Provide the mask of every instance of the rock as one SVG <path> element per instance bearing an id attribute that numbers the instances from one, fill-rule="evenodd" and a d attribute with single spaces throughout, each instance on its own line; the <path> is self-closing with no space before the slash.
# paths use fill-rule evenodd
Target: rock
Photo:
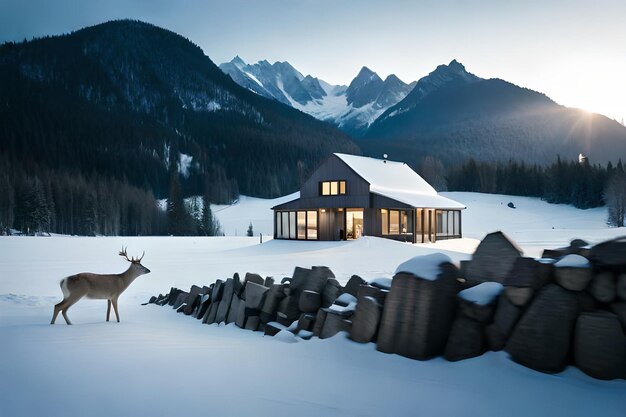
<path id="1" fill-rule="evenodd" d="M 618 276 L 616 286 L 616 293 L 619 298 L 623 301 L 626 301 L 626 274 L 623 273 Z"/>
<path id="2" fill-rule="evenodd" d="M 575 323 L 578 312 L 578 303 L 576 294 L 553 284 L 549 284 L 540 291 L 527 309 L 515 328 L 506 345 L 505 349 L 512 357 L 516 361 L 535 370 L 552 373 L 561 372 L 566 366 Z"/>
<path id="3" fill-rule="evenodd" d="M 219 306 L 219 302 L 215 302 L 217 303 L 211 303 L 208 310 L 203 319 L 202 323 L 207 324 L 211 324 L 215 323 L 217 314 L 217 311 Z"/>
<path id="4" fill-rule="evenodd" d="M 189 294 L 186 301 L 187 306 L 183 313 L 186 315 L 191 315 L 193 312 L 199 305 L 200 298 L 199 297 L 203 290 L 202 288 L 196 285 L 192 285 L 191 290 L 190 288 Z"/>
<path id="5" fill-rule="evenodd" d="M 538 290 L 548 283 L 544 274 L 540 273 L 541 263 L 532 258 L 521 257 L 516 259 L 511 270 L 504 281 L 504 286 L 527 287 Z"/>
<path id="6" fill-rule="evenodd" d="M 188 297 L 188 293 L 181 291 L 178 295 L 173 305 L 174 310 L 175 309 L 178 309 L 181 305 L 185 303 Z"/>
<path id="7" fill-rule="evenodd" d="M 554 274 L 556 259 L 548 258 L 541 258 L 537 260 L 538 264 L 538 270 L 537 270 L 539 277 L 539 281 L 541 284 L 540 288 L 534 288 L 537 290 L 544 286 L 554 281 Z"/>
<path id="8" fill-rule="evenodd" d="M 320 308 L 321 304 L 321 297 L 320 293 L 308 290 L 304 290 L 300 295 L 299 304 L 299 311 L 306 313 L 315 313 Z"/>
<path id="9" fill-rule="evenodd" d="M 157 297 L 156 296 L 152 296 L 149 300 L 149 302 L 147 303 L 151 304 L 155 303 L 157 301 Z"/>
<path id="10" fill-rule="evenodd" d="M 315 324 L 316 319 L 316 315 L 312 314 L 306 314 L 306 313 L 301 315 L 298 321 L 298 330 L 312 331 Z"/>
<path id="11" fill-rule="evenodd" d="M 368 296 L 359 298 L 355 312 L 352 318 L 352 325 L 350 333 L 350 338 L 356 342 L 367 343 L 375 339 L 381 315 L 381 308 L 377 300 Z"/>
<path id="12" fill-rule="evenodd" d="M 570 243 L 570 247 L 575 248 L 582 248 L 588 246 L 589 244 L 588 242 L 582 239 L 573 239 Z"/>
<path id="13" fill-rule="evenodd" d="M 266 277 L 263 285 L 268 288 L 270 288 L 273 284 L 274 286 L 274 278 L 272 277 Z"/>
<path id="14" fill-rule="evenodd" d="M 377 340 L 377 350 L 388 353 L 397 353 L 403 356 L 416 359 L 426 359 L 443 353 L 451 326 L 455 316 L 457 289 L 458 291 L 457 270 L 450 262 L 441 262 L 445 257 L 426 255 L 425 261 L 438 263 L 427 268 L 429 273 L 437 274 L 423 279 L 410 272 L 397 272 L 393 278 L 391 290 L 386 298 Z"/>
<path id="15" fill-rule="evenodd" d="M 244 284 L 247 284 L 248 282 L 252 282 L 257 284 L 263 286 L 264 282 L 264 280 L 260 275 L 253 273 L 249 273 L 249 272 L 245 274 Z"/>
<path id="16" fill-rule="evenodd" d="M 219 303 L 215 321 L 218 323 L 225 322 L 227 318 L 231 303 L 234 292 L 234 279 L 230 278 L 226 280 L 226 281 L 223 287 L 223 292 L 222 297 Z"/>
<path id="17" fill-rule="evenodd" d="M 256 309 L 260 310 L 263 306 L 265 301 L 266 296 L 269 290 L 269 288 L 257 283 L 250 281 L 246 283 L 245 290 L 245 304 L 246 308 Z"/>
<path id="18" fill-rule="evenodd" d="M 463 316 L 474 320 L 483 323 L 492 323 L 494 313 L 496 308 L 496 304 L 494 303 L 486 305 L 482 305 L 470 302 L 460 298 L 458 300 L 458 313 Z"/>
<path id="19" fill-rule="evenodd" d="M 494 351 L 499 351 L 503 349 L 506 343 L 507 339 L 500 331 L 494 323 L 485 327 L 485 339 L 488 349 Z"/>
<path id="20" fill-rule="evenodd" d="M 352 276 L 348 281 L 343 289 L 343 293 L 347 293 L 353 295 L 351 296 L 357 297 L 358 295 L 359 287 L 362 285 L 367 285 L 368 283 L 367 282 L 357 275 L 352 275 Z"/>
<path id="21" fill-rule="evenodd" d="M 168 299 L 167 304 L 171 306 L 174 306 L 178 298 L 178 297 L 183 291 L 177 288 L 172 287 L 168 296 Z"/>
<path id="22" fill-rule="evenodd" d="M 329 338 L 333 336 L 342 331 L 349 332 L 352 324 L 352 322 L 338 315 L 328 312 L 322 328 L 320 335 L 320 339 L 324 339 Z"/>
<path id="23" fill-rule="evenodd" d="M 618 237 L 618 238 L 600 243 L 591 248 L 590 254 L 590 258 L 598 265 L 611 267 L 622 272 L 626 272 L 626 237 Z"/>
<path id="24" fill-rule="evenodd" d="M 211 301 L 212 303 L 216 303 L 220 301 L 222 297 L 223 291 L 223 281 L 219 279 L 215 281 L 211 294 Z"/>
<path id="25" fill-rule="evenodd" d="M 575 293 L 578 299 L 579 312 L 593 312 L 599 309 L 600 303 L 588 293 L 583 291 Z"/>
<path id="26" fill-rule="evenodd" d="M 307 290 L 316 292 L 321 294 L 323 291 L 327 281 L 331 278 L 335 278 L 334 274 L 328 267 L 324 266 L 313 266 L 313 267 L 306 280 L 304 287 L 301 288 L 301 292 Z"/>
<path id="27" fill-rule="evenodd" d="M 299 295 L 300 292 L 304 290 L 310 273 L 312 272 L 312 269 L 303 268 L 299 267 L 295 267 L 289 286 L 291 292 L 290 295 L 295 294 Z"/>
<path id="28" fill-rule="evenodd" d="M 276 314 L 280 301 L 285 297 L 282 285 L 278 284 L 275 284 L 271 286 L 266 294 L 264 302 L 261 308 L 260 318 L 263 323 L 267 323 L 276 320 Z"/>
<path id="29" fill-rule="evenodd" d="M 211 304 L 211 299 L 210 294 L 206 294 L 202 296 L 201 300 L 200 305 L 197 311 L 196 316 L 197 319 L 203 319 L 205 315 L 206 315 Z"/>
<path id="30" fill-rule="evenodd" d="M 340 295 L 341 291 L 341 286 L 337 280 L 333 278 L 327 280 L 322 293 L 321 292 L 322 298 L 321 307 L 326 308 L 331 306 L 335 302 L 336 298 Z"/>
<path id="31" fill-rule="evenodd" d="M 270 322 L 265 324 L 264 329 L 264 335 L 269 336 L 274 336 L 281 331 L 286 329 L 286 327 L 276 322 Z"/>
<path id="32" fill-rule="evenodd" d="M 260 322 L 259 316 L 249 316 L 246 321 L 245 325 L 245 329 L 248 330 L 255 331 L 259 328 Z"/>
<path id="33" fill-rule="evenodd" d="M 450 361 L 456 361 L 482 355 L 484 352 L 484 324 L 475 321 L 459 315 L 454 322 L 445 348 L 444 357 Z"/>
<path id="34" fill-rule="evenodd" d="M 521 309 L 513 304 L 506 295 L 501 295 L 498 300 L 497 306 L 495 312 L 493 325 L 503 337 L 507 340 L 522 313 Z"/>
<path id="35" fill-rule="evenodd" d="M 525 306 L 532 298 L 534 294 L 535 290 L 530 287 L 523 287 L 507 286 L 505 289 L 505 294 L 513 304 L 519 307 Z"/>
<path id="36" fill-rule="evenodd" d="M 292 322 L 298 318 L 300 314 L 299 308 L 298 304 L 299 304 L 297 297 L 293 295 L 289 295 L 280 301 L 278 308 L 278 313 L 282 313 L 285 319 L 286 319 L 290 322 Z"/>
<path id="37" fill-rule="evenodd" d="M 245 309 L 245 301 L 235 294 L 233 294 L 225 322 L 227 324 L 235 322 L 236 323 L 238 319 L 240 310 L 240 304 L 243 304 Z"/>
<path id="38" fill-rule="evenodd" d="M 589 285 L 589 293 L 599 302 L 607 304 L 612 302 L 616 296 L 616 284 L 615 279 L 612 273 L 606 271 L 598 274 L 594 277 Z"/>
<path id="39" fill-rule="evenodd" d="M 233 278 L 233 295 L 245 300 L 245 293 L 244 295 L 245 288 L 245 284 L 240 281 L 239 276 L 238 274 L 235 274 Z"/>
<path id="40" fill-rule="evenodd" d="M 565 256 L 555 263 L 555 274 L 556 282 L 564 288 L 573 291 L 580 291 L 584 290 L 593 277 L 593 271 L 588 260 L 580 255 L 571 254 Z"/>
<path id="41" fill-rule="evenodd" d="M 626 378 L 626 338 L 616 315 L 606 312 L 598 312 L 594 313 L 582 313 L 577 320 L 574 345 L 574 358 L 576 366 L 592 377 L 602 379 Z"/>
<path id="42" fill-rule="evenodd" d="M 465 271 L 464 278 L 470 281 L 482 282 L 487 281 L 493 281 L 503 283 L 516 261 L 522 255 L 522 250 L 516 245 L 502 232 L 496 232 L 486 235 L 477 248 L 470 263 L 466 266 Z"/>
<path id="43" fill-rule="evenodd" d="M 186 304 L 185 303 L 181 304 L 176 310 L 178 314 L 179 313 L 184 312 L 184 310 L 186 306 Z"/>
<path id="44" fill-rule="evenodd" d="M 357 298 L 359 300 L 365 297 L 371 297 L 375 299 L 383 307 L 386 298 L 390 290 L 383 289 L 370 285 L 361 285 L 359 288 Z"/>
<path id="45" fill-rule="evenodd" d="M 276 321 L 281 324 L 287 327 L 290 326 L 293 322 L 293 320 L 289 319 L 284 313 L 278 312 L 277 314 Z"/>
<path id="46" fill-rule="evenodd" d="M 317 314 L 315 323 L 313 327 L 313 334 L 318 337 L 320 336 L 325 320 L 327 316 L 327 311 L 324 309 L 320 309 Z"/>
<path id="47" fill-rule="evenodd" d="M 245 300 L 241 300 L 237 305 L 236 315 L 235 320 L 235 324 L 242 329 L 245 328 L 247 321 L 249 317 L 249 314 L 247 314 L 246 304 Z"/>
<path id="48" fill-rule="evenodd" d="M 626 302 L 618 302 L 610 305 L 610 308 L 613 313 L 617 316 L 620 322 L 625 333 L 626 333 Z"/>

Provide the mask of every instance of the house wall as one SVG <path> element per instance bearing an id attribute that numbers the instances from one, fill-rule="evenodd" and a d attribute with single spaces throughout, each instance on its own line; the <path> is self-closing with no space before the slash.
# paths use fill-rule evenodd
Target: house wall
<path id="1" fill-rule="evenodd" d="M 364 208 L 369 207 L 370 202 L 369 197 L 369 184 L 359 176 L 341 160 L 337 156 L 332 155 L 320 166 L 302 186 L 300 192 L 300 199 L 274 207 L 279 210 L 296 209 L 339 208 Z M 320 195 L 320 181 L 346 180 L 346 195 L 324 196 Z"/>

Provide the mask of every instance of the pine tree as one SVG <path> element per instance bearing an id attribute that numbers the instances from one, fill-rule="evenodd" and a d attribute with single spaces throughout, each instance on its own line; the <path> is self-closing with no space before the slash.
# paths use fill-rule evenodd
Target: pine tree
<path id="1" fill-rule="evenodd" d="M 608 208 L 608 215 L 607 224 L 618 227 L 623 227 L 626 214 L 626 175 L 623 171 L 617 172 L 611 178 L 608 183 L 604 194 L 604 198 Z"/>
<path id="2" fill-rule="evenodd" d="M 249 237 L 253 237 L 254 235 L 253 226 L 251 222 L 250 222 L 249 226 L 247 230 L 247 236 Z"/>

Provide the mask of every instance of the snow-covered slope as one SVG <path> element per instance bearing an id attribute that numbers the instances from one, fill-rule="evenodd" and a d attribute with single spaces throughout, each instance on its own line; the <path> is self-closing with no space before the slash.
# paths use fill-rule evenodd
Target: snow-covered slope
<path id="1" fill-rule="evenodd" d="M 355 273 L 367 279 L 391 277 L 398 265 L 414 256 L 442 251 L 454 261 L 467 258 L 483 235 L 499 228 L 517 240 L 525 250 L 562 245 L 575 236 L 594 242 L 624 233 L 625 229 L 609 229 L 604 225 L 605 209 L 579 210 L 569 206 L 550 205 L 537 199 L 469 193 L 444 193 L 449 197 L 468 205 L 462 221 L 467 238 L 420 245 L 413 245 L 371 237 L 345 242 L 267 241 L 259 245 L 259 237 L 167 237 L 55 238 L 0 237 L 0 391 L 2 395 L 2 416 L 148 416 L 210 413 L 221 416 L 384 416 L 557 416 L 580 417 L 599 414 L 605 417 L 622 416 L 626 407 L 626 381 L 596 381 L 572 367 L 557 375 L 541 374 L 510 361 L 505 352 L 491 353 L 472 359 L 450 363 L 441 358 L 421 362 L 378 352 L 374 344 L 355 344 L 340 334 L 332 339 L 303 341 L 291 338 L 289 343 L 231 326 L 206 325 L 165 307 L 139 305 L 151 296 L 175 286 L 184 289 L 248 271 L 280 278 L 291 275 L 294 266 L 328 265 L 343 284 Z M 75 325 L 48 325 L 54 304 L 61 300 L 60 278 L 82 271 L 102 273 L 122 271 L 129 264 L 116 254 L 123 244 L 131 256 L 146 251 L 143 263 L 153 272 L 137 279 L 119 299 L 121 323 L 105 323 L 106 302 L 82 299 L 68 312 Z M 275 200 L 241 198 L 237 205 L 213 207 L 227 234 L 235 228 L 244 232 L 252 219 L 256 231 L 271 227 L 270 207 L 294 195 Z M 505 207 L 512 200 L 518 209 Z"/>
<path id="2" fill-rule="evenodd" d="M 383 81 L 376 73 L 364 66 L 349 86 L 332 85 L 310 75 L 304 76 L 287 62 L 276 62 L 272 64 L 264 60 L 254 64 L 247 64 L 237 56 L 229 62 L 220 65 L 221 69 L 242 86 L 256 93 L 282 102 L 324 121 L 330 122 L 345 131 L 356 136 L 362 135 L 371 123 L 379 117 L 386 110 L 406 97 L 416 83 L 406 84 L 392 74 Z"/>

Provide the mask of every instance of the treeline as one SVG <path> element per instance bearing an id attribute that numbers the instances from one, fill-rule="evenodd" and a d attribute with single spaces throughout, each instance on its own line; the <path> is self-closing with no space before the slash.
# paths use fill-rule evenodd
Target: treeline
<path id="1" fill-rule="evenodd" d="M 166 221 L 164 212 L 159 209 L 156 199 L 151 192 L 143 190 L 116 179 L 57 172 L 45 169 L 26 170 L 19 166 L 11 165 L 7 160 L 0 160 L 0 231 L 5 233 L 12 228 L 26 234 L 55 233 L 70 235 L 155 235 L 164 233 Z"/>
<path id="2" fill-rule="evenodd" d="M 463 164 L 448 171 L 447 180 L 447 189 L 453 191 L 467 191 L 524 196 L 539 197 L 550 203 L 570 204 L 576 207 L 585 209 L 605 205 L 607 198 L 607 190 L 610 180 L 615 177 L 624 175 L 624 169 L 621 159 L 615 167 L 609 162 L 605 167 L 597 164 L 591 165 L 587 159 L 580 162 L 576 161 L 564 161 L 559 158 L 549 166 L 530 165 L 522 162 L 511 161 L 507 164 L 480 162 L 470 159 Z"/>
<path id="3" fill-rule="evenodd" d="M 198 235 L 211 236 L 221 234 L 219 223 L 211 213 L 209 193 L 204 194 L 201 205 L 196 199 L 183 200 L 177 175 L 173 176 L 171 195 L 167 202 L 167 209 L 161 206 L 152 193 L 119 180 L 95 175 L 85 176 L 79 174 L 61 173 L 45 169 L 25 169 L 20 166 L 11 165 L 5 158 L 0 158 L 0 235 L 9 234 L 12 230 L 31 235 L 46 233 L 89 236 L 102 235 L 111 236 L 180 235 Z"/>

